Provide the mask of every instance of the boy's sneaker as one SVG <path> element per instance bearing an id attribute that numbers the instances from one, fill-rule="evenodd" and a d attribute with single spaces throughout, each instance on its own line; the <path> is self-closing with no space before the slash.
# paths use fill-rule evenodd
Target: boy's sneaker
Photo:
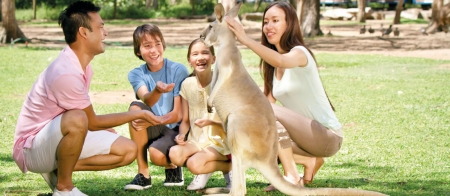
<path id="1" fill-rule="evenodd" d="M 224 176 L 224 178 L 226 182 L 226 188 L 231 189 L 232 183 L 232 171 L 231 171 L 227 174 L 223 174 Z"/>
<path id="2" fill-rule="evenodd" d="M 57 170 L 54 170 L 54 171 L 47 173 L 41 173 L 42 176 L 52 191 L 55 190 L 57 183 Z"/>
<path id="3" fill-rule="evenodd" d="M 205 188 L 206 185 L 208 181 L 212 174 L 213 173 L 207 173 L 209 174 L 205 174 L 195 175 L 193 181 L 187 186 L 187 190 L 197 190 Z"/>
<path id="4" fill-rule="evenodd" d="M 132 181 L 123 188 L 126 190 L 142 190 L 150 188 L 152 186 L 151 181 L 151 176 L 148 180 L 143 174 L 139 173 L 138 173 Z"/>
<path id="5" fill-rule="evenodd" d="M 183 186 L 184 184 L 184 180 L 182 171 L 182 167 L 178 167 L 174 169 L 167 169 L 165 170 L 166 178 L 164 182 L 164 186 Z"/>

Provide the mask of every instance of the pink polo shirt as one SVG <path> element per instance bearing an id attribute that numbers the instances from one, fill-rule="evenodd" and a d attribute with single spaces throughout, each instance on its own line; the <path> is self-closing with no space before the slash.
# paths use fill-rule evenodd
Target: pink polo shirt
<path id="1" fill-rule="evenodd" d="M 88 94 L 91 80 L 93 73 L 90 63 L 86 68 L 85 74 L 77 57 L 71 48 L 67 45 L 58 56 L 39 76 L 25 100 L 18 118 L 14 140 L 13 158 L 24 174 L 27 170 L 22 149 L 31 147 L 34 139 L 38 132 L 55 117 L 69 110 L 78 109 L 83 109 L 91 105 L 90 98 Z"/>

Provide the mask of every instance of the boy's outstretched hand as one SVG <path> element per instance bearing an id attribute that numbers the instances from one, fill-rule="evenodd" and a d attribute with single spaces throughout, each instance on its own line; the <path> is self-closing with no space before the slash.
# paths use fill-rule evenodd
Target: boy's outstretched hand
<path id="1" fill-rule="evenodd" d="M 156 89 L 161 93 L 166 93 L 172 91 L 175 85 L 174 83 L 169 84 L 163 83 L 165 82 L 158 81 L 156 84 Z"/>

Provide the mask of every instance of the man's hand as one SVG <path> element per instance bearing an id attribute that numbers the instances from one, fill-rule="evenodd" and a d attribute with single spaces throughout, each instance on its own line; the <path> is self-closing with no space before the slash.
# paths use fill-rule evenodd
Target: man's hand
<path id="1" fill-rule="evenodd" d="M 145 120 L 139 119 L 135 120 L 133 120 L 131 124 L 133 128 L 137 131 L 143 131 L 147 129 L 148 127 L 153 125 L 153 124 Z"/>
<path id="2" fill-rule="evenodd" d="M 131 124 L 136 130 L 137 131 L 141 131 L 145 130 L 150 126 L 161 125 L 163 124 L 171 118 L 171 114 L 167 114 L 163 116 L 157 116 L 152 113 L 152 112 L 146 110 L 142 110 L 145 112 L 144 115 L 144 119 L 141 119 L 133 120 Z"/>
<path id="3" fill-rule="evenodd" d="M 175 85 L 174 83 L 169 84 L 163 83 L 165 82 L 158 81 L 156 84 L 156 90 L 160 92 L 161 93 L 166 93 L 172 91 Z"/>

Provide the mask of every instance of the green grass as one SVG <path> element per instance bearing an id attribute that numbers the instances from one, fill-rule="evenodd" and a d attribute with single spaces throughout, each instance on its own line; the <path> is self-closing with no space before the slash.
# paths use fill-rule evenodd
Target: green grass
<path id="1" fill-rule="evenodd" d="M 342 148 L 335 156 L 326 159 L 326 163 L 315 178 L 313 187 L 331 187 L 363 189 L 377 191 L 391 195 L 448 195 L 450 191 L 450 79 L 450 61 L 403 57 L 390 57 L 382 55 L 349 55 L 320 53 L 315 56 L 321 68 L 321 77 L 328 94 L 337 110 L 337 115 L 344 127 L 345 136 Z M 30 173 L 22 174 L 11 158 L 15 125 L 23 100 L 40 72 L 58 55 L 60 49 L 50 50 L 18 47 L 0 47 L 0 130 L 3 135 L 0 140 L 0 192 L 6 195 L 35 195 L 51 192 L 39 174 Z M 153 178 L 153 187 L 148 190 L 140 192 L 125 192 L 123 188 L 136 174 L 137 165 L 134 161 L 131 165 L 112 170 L 96 172 L 76 172 L 73 178 L 75 185 L 81 190 L 90 195 L 196 195 L 183 187 L 167 188 L 162 186 L 164 179 L 164 172 L 162 168 L 150 165 Z M 128 71 L 142 63 L 133 55 L 132 48 L 107 48 L 106 52 L 96 57 L 92 63 L 95 72 L 90 91 L 115 91 L 132 90 L 126 79 Z M 247 172 L 247 181 L 248 195 L 283 195 L 278 192 L 269 194 L 262 191 L 268 182 L 256 171 L 250 168 Z M 249 50 L 241 50 L 244 63 L 255 80 L 260 86 L 262 81 L 257 68 L 260 59 Z M 129 103 L 120 103 L 111 105 L 93 104 L 97 114 L 126 111 Z M 187 51 L 185 47 L 167 49 L 164 56 L 187 65 L 185 57 Z M 208 183 L 208 187 L 224 185 L 223 176 L 217 171 Z M 120 134 L 129 137 L 127 126 L 116 127 Z M 192 180 L 193 175 L 184 169 L 186 185 Z M 298 166 L 299 171 L 303 170 Z"/>

